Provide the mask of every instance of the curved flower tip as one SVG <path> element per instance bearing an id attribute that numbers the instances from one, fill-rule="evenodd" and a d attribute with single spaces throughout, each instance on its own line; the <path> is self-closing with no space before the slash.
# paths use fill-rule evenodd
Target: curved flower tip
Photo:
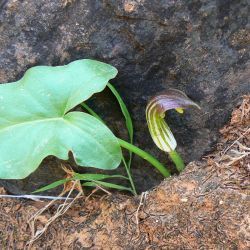
<path id="1" fill-rule="evenodd" d="M 158 112 L 163 113 L 164 113 L 168 110 L 172 109 L 176 109 L 178 112 L 183 113 L 183 111 L 182 110 L 191 106 L 198 107 L 196 108 L 200 109 L 200 106 L 194 102 L 183 92 L 179 90 L 175 89 L 169 89 L 169 90 L 164 93 L 165 94 L 158 95 L 152 98 L 148 104 L 147 109 L 153 106 L 155 106 L 156 107 Z"/>
<path id="2" fill-rule="evenodd" d="M 193 106 L 200 109 L 199 105 L 198 105 L 189 98 L 188 98 L 186 94 L 179 90 L 174 89 L 170 89 L 163 94 L 156 96 L 150 100 L 146 108 L 146 117 L 149 129 L 151 136 L 157 147 L 164 151 L 169 152 L 175 150 L 177 144 L 175 139 L 170 129 L 166 123 L 164 119 L 166 110 L 175 109 L 178 113 L 183 113 L 183 109 Z"/>

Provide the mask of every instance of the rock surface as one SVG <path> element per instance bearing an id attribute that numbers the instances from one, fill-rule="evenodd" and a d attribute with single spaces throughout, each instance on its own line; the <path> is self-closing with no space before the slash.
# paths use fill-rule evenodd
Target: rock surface
<path id="1" fill-rule="evenodd" d="M 125 100 L 135 122 L 135 142 L 142 148 L 152 153 L 165 163 L 167 157 L 155 147 L 148 133 L 144 115 L 146 103 L 150 97 L 169 88 L 176 88 L 184 91 L 202 107 L 202 111 L 189 111 L 181 117 L 172 112 L 168 117 L 169 124 L 176 136 L 180 151 L 187 162 L 201 157 L 205 152 L 210 150 L 217 138 L 218 129 L 227 121 L 232 108 L 239 100 L 242 94 L 250 91 L 248 79 L 250 75 L 249 56 L 249 43 L 250 39 L 248 19 L 248 7 L 247 0 L 231 1 L 218 1 L 214 0 L 204 1 L 196 0 L 190 1 L 180 0 L 176 1 L 158 0 L 106 0 L 86 1 L 74 0 L 68 1 L 64 0 L 38 1 L 28 0 L 24 1 L 8 0 L 0 0 L 0 82 L 9 82 L 19 79 L 28 68 L 35 65 L 56 65 L 65 64 L 73 60 L 81 58 L 92 58 L 112 64 L 119 69 L 119 75 L 113 82 Z M 121 129 L 124 123 L 114 100 L 107 91 L 93 99 L 91 103 L 106 120 L 116 134 L 122 137 L 126 136 L 125 128 Z M 140 186 L 147 188 L 155 184 L 157 173 L 147 173 L 141 178 L 147 183 Z M 134 174 L 140 179 L 142 162 L 136 158 Z M 21 185 L 19 191 L 30 191 L 34 186 L 27 189 L 21 189 L 26 180 L 17 182 Z M 36 174 L 27 180 L 36 183 L 35 179 L 40 177 Z"/>

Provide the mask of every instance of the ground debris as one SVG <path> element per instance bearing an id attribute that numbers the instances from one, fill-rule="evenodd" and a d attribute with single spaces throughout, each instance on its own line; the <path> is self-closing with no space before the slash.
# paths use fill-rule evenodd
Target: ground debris
<path id="1" fill-rule="evenodd" d="M 140 196 L 133 198 L 122 195 L 115 195 L 102 197 L 93 195 L 87 201 L 85 197 L 78 199 L 68 211 L 49 226 L 44 234 L 33 244 L 31 249 L 249 249 L 249 213 L 250 161 L 249 157 L 250 151 L 250 96 L 245 96 L 241 105 L 232 114 L 231 122 L 221 130 L 222 136 L 216 151 L 205 157 L 199 162 L 191 162 L 182 174 L 166 180 L 153 190 L 147 192 L 147 195 Z M 16 200 L 3 198 L 0 204 L 0 243 L 1 249 L 24 249 L 31 236 L 31 232 L 27 222 L 31 216 L 45 205 L 38 201 Z M 38 218 L 41 229 L 63 201 L 56 201 L 51 208 Z M 4 190 L 0 188 L 0 194 L 4 194 Z"/>

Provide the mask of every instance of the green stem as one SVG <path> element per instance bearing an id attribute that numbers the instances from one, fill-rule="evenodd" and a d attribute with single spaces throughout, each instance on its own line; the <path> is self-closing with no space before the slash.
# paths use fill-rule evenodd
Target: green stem
<path id="1" fill-rule="evenodd" d="M 174 163 L 175 164 L 178 171 L 181 172 L 185 167 L 185 165 L 183 161 L 181 156 L 179 155 L 177 151 L 173 150 L 174 151 L 169 152 L 169 155 L 171 159 Z"/>
<path id="2" fill-rule="evenodd" d="M 170 176 L 170 172 L 155 158 L 148 153 L 133 145 L 121 139 L 117 138 L 119 143 L 121 147 L 125 148 L 141 157 L 153 165 L 164 177 L 168 177 Z"/>
<path id="3" fill-rule="evenodd" d="M 105 124 L 102 118 L 95 112 L 86 104 L 83 102 L 82 101 L 81 105 L 83 108 L 87 110 L 89 114 L 90 114 Z"/>
<path id="4" fill-rule="evenodd" d="M 122 155 L 122 160 L 124 165 L 129 179 L 133 192 L 134 195 L 138 195 L 137 194 L 133 180 L 131 175 L 130 170 L 123 156 Z"/>

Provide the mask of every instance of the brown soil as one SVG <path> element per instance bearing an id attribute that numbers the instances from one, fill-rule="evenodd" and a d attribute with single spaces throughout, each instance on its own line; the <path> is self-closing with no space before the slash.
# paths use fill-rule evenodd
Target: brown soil
<path id="1" fill-rule="evenodd" d="M 133 198 L 121 194 L 113 195 L 92 196 L 87 199 L 83 197 L 77 199 L 65 213 L 50 224 L 44 234 L 32 244 L 27 244 L 49 221 L 59 207 L 62 202 L 57 202 L 40 215 L 34 223 L 28 221 L 35 212 L 46 206 L 46 202 L 26 200 L 1 199 L 0 208 L 0 249 L 141 249 L 250 249 L 249 237 L 250 237 L 249 197 L 250 177 L 250 96 L 245 96 L 242 105 L 233 112 L 231 122 L 221 130 L 222 136 L 215 152 L 207 156 L 200 162 L 191 162 L 180 176 L 174 176 L 164 181 L 156 188 Z"/>

